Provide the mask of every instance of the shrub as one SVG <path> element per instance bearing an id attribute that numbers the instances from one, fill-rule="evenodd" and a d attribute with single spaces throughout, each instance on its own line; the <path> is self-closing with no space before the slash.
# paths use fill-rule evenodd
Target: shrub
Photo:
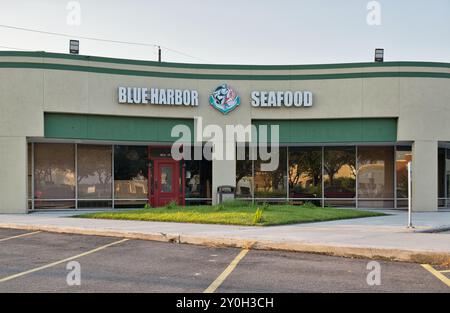
<path id="1" fill-rule="evenodd" d="M 151 207 L 152 206 L 148 203 L 147 203 L 144 205 L 144 209 L 150 209 Z"/>
<path id="2" fill-rule="evenodd" d="M 253 222 L 255 224 L 259 224 L 263 222 L 263 209 L 262 209 L 258 207 L 254 215 Z"/>
<path id="3" fill-rule="evenodd" d="M 306 202 L 301 206 L 304 208 L 309 209 L 313 209 L 318 207 L 314 204 L 315 203 L 310 202 Z"/>
<path id="4" fill-rule="evenodd" d="M 176 201 L 172 201 L 170 202 L 165 206 L 167 210 L 168 209 L 177 209 L 178 207 L 178 205 Z"/>

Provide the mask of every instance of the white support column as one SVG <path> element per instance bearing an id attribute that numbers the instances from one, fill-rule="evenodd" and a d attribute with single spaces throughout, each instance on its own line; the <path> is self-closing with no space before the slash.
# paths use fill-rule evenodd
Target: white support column
<path id="1" fill-rule="evenodd" d="M 412 207 L 413 211 L 437 211 L 438 207 L 438 141 L 424 141 L 420 140 L 413 143 L 412 149 L 413 153 L 412 164 Z"/>
<path id="2" fill-rule="evenodd" d="M 25 137 L 0 137 L 0 192 L 0 213 L 26 213 L 28 205 L 27 204 L 27 143 Z"/>
<path id="3" fill-rule="evenodd" d="M 218 186 L 227 185 L 236 186 L 236 157 L 232 160 L 213 160 L 212 163 L 212 204 L 218 204 L 217 188 Z M 234 151 L 234 155 L 236 156 L 236 151 Z"/>

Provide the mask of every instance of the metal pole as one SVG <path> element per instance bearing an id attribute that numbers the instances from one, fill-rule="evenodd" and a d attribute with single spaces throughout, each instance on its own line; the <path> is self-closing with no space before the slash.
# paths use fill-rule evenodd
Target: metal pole
<path id="1" fill-rule="evenodd" d="M 158 46 L 158 62 L 161 62 L 161 48 L 162 47 Z"/>
<path id="2" fill-rule="evenodd" d="M 31 160 L 32 164 L 31 165 L 32 169 L 31 188 L 32 206 L 31 210 L 34 211 L 35 209 L 35 181 L 34 183 L 35 175 L 35 162 L 34 158 L 35 150 L 35 144 L 33 143 L 31 143 L 31 147 L 32 151 Z"/>
<path id="3" fill-rule="evenodd" d="M 255 203 L 255 178 L 254 159 L 254 153 L 253 149 L 254 147 L 250 145 L 251 153 L 249 149 L 249 158 L 251 159 L 252 175 L 252 205 L 256 204 Z"/>
<path id="4" fill-rule="evenodd" d="M 407 166 L 408 172 L 408 223 L 407 228 L 414 228 L 412 224 L 412 173 L 411 168 L 412 170 L 411 162 L 408 162 Z"/>
<path id="5" fill-rule="evenodd" d="M 398 208 L 397 201 L 397 146 L 394 146 L 394 153 L 393 164 L 394 184 L 393 188 L 394 192 L 394 209 L 396 209 Z"/>
<path id="6" fill-rule="evenodd" d="M 290 194 L 289 183 L 290 179 L 289 172 L 290 168 L 289 163 L 289 146 L 287 146 L 286 149 L 286 164 L 287 170 L 286 168 L 287 173 L 286 178 L 286 189 L 287 201 L 289 204 L 290 198 L 289 200 Z"/>
<path id="7" fill-rule="evenodd" d="M 325 206 L 325 194 L 324 190 L 325 188 L 324 173 L 325 175 L 324 167 L 325 157 L 324 155 L 325 151 L 325 147 L 323 146 L 321 147 L 322 155 L 321 166 L 322 178 L 321 187 L 322 185 L 321 196 L 321 200 L 322 208 L 326 207 Z"/>
<path id="8" fill-rule="evenodd" d="M 78 210 L 78 145 L 76 142 L 74 147 L 75 151 L 75 210 Z"/>
<path id="9" fill-rule="evenodd" d="M 111 191 L 112 205 L 112 209 L 115 209 L 115 183 L 114 179 L 115 165 L 115 157 L 114 159 L 115 151 L 115 145 L 112 145 L 111 149 L 112 147 L 111 154 L 112 152 L 111 159 L 111 164 L 112 162 L 111 171 Z"/>

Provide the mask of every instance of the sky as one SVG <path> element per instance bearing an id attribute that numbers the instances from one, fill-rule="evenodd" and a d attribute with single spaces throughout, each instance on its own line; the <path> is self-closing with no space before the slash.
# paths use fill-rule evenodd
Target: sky
<path id="1" fill-rule="evenodd" d="M 4 27 L 9 26 L 70 35 L 75 40 L 80 36 L 112 40 L 162 45 L 162 61 L 174 62 L 232 64 L 306 64 L 364 62 L 373 62 L 374 48 L 385 48 L 385 61 L 427 61 L 450 62 L 450 0 L 381 0 L 377 1 L 355 0 L 230 0 L 223 1 L 207 0 L 126 0 L 81 0 L 77 1 L 55 0 L 0 0 L 0 50 L 17 49 L 68 53 L 68 37 L 32 32 Z M 134 59 L 157 60 L 157 48 L 153 46 L 132 45 L 80 39 L 80 54 Z M 376 8 L 369 2 L 375 2 Z"/>

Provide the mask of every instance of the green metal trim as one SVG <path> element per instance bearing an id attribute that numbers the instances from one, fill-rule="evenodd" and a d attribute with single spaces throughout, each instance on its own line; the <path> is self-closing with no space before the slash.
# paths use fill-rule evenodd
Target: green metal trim
<path id="1" fill-rule="evenodd" d="M 279 125 L 279 141 L 283 144 L 306 143 L 336 143 L 359 142 L 397 142 L 397 118 L 347 118 L 345 119 L 320 119 L 298 120 L 255 120 L 251 123 L 256 126 L 267 125 L 269 132 L 268 141 L 270 141 L 270 125 Z"/>
<path id="2" fill-rule="evenodd" d="M 450 78 L 450 73 L 430 72 L 369 72 L 347 73 L 321 74 L 289 75 L 246 75 L 224 74 L 210 74 L 162 72 L 120 69 L 86 66 L 48 63 L 18 62 L 0 62 L 0 68 L 24 68 L 35 69 L 58 70 L 85 72 L 106 74 L 136 76 L 170 78 L 193 79 L 216 80 L 315 80 L 334 79 L 369 78 L 396 77 L 414 77 L 437 78 Z"/>
<path id="3" fill-rule="evenodd" d="M 98 115 L 70 114 L 55 113 L 44 113 L 44 134 L 45 138 L 62 139 L 96 140 L 115 141 L 134 141 L 157 142 L 174 142 L 176 138 L 171 138 L 171 131 L 173 126 L 178 125 L 187 125 L 189 128 L 193 137 L 194 123 L 193 119 L 154 118 L 148 117 L 125 117 Z"/>
<path id="4" fill-rule="evenodd" d="M 436 62 L 406 61 L 376 62 L 347 63 L 335 64 L 319 64 L 297 65 L 242 65 L 232 64 L 228 65 L 214 64 L 204 64 L 182 63 L 162 62 L 137 60 L 113 58 L 55 53 L 51 53 L 40 51 L 0 51 L 0 56 L 48 58 L 98 62 L 135 65 L 149 66 L 171 68 L 176 68 L 209 69 L 232 70 L 301 70 L 324 69 L 332 69 L 359 68 L 363 67 L 367 68 L 388 67 L 433 67 L 450 68 L 450 63 Z"/>
<path id="5" fill-rule="evenodd" d="M 58 113 L 44 113 L 44 138 L 63 139 L 96 140 L 115 141 L 166 142 L 172 142 L 176 139 L 170 136 L 172 128 L 176 125 L 186 125 L 191 131 L 192 137 L 194 133 L 194 121 L 190 119 L 179 119 L 144 117 L 131 117 Z M 278 125 L 280 132 L 280 144 L 307 143 L 335 143 L 358 142 L 397 142 L 397 118 L 349 118 L 347 119 L 320 119 L 298 120 L 252 120 L 254 126 L 267 125 L 269 130 L 271 125 Z"/>

